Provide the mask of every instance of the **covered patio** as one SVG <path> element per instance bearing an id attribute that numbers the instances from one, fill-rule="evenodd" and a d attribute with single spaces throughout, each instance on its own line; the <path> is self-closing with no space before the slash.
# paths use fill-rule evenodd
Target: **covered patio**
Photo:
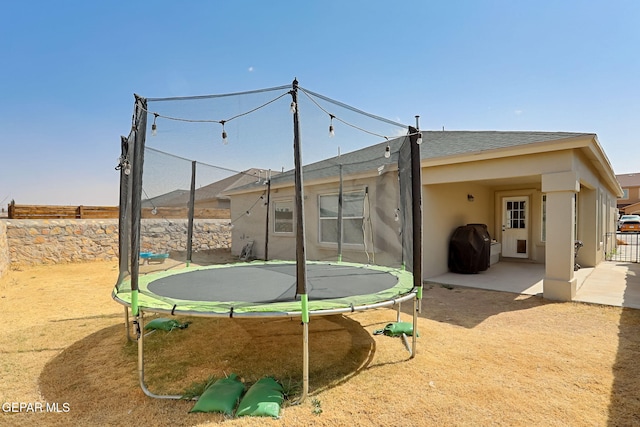
<path id="1" fill-rule="evenodd" d="M 640 309 L 640 264 L 623 262 L 605 261 L 600 263 L 595 267 L 582 268 L 575 273 L 577 291 L 573 301 L 580 302 Z M 528 295 L 543 296 L 543 282 L 545 274 L 545 265 L 531 262 L 502 261 L 491 266 L 488 270 L 475 274 L 459 274 L 450 272 L 428 279 L 425 283 L 434 285 L 459 286 Z"/>

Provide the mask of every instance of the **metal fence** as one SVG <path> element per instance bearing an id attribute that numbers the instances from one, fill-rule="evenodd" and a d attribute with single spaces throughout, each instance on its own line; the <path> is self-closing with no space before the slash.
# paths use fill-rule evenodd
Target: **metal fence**
<path id="1" fill-rule="evenodd" d="M 618 232 L 616 233 L 607 233 L 605 245 L 605 255 L 607 261 L 615 261 L 640 263 L 640 233 L 636 232 Z"/>

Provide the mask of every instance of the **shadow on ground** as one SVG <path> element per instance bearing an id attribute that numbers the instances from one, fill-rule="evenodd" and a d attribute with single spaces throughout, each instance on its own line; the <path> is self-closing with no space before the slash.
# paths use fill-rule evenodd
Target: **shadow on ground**
<path id="1" fill-rule="evenodd" d="M 640 390 L 640 309 L 623 308 L 621 313 L 618 337 L 618 349 L 613 370 L 613 382 L 609 410 L 609 427 L 640 425 L 640 395 L 635 391 Z M 640 264 L 624 264 L 627 269 L 626 277 L 625 300 L 633 294 L 637 301 L 637 295 L 640 291 Z"/>
<path id="2" fill-rule="evenodd" d="M 507 312 L 531 309 L 552 303 L 537 296 L 521 295 L 512 293 L 460 287 L 437 284 L 426 284 L 424 288 L 420 317 L 432 320 L 469 328 L 473 328 L 494 315 Z M 412 314 L 412 304 L 403 304 L 402 311 L 408 314 Z"/>
<path id="3" fill-rule="evenodd" d="M 186 318 L 180 320 L 192 322 L 188 328 L 169 332 L 157 331 L 145 337 L 145 381 L 151 391 L 160 394 L 180 394 L 212 377 L 219 378 L 234 372 L 249 385 L 264 376 L 272 376 L 282 383 L 288 393 L 299 393 L 302 380 L 302 327 L 298 319 L 232 319 Z M 143 395 L 138 382 L 137 365 L 137 344 L 126 340 L 124 326 L 118 325 L 100 330 L 73 344 L 48 363 L 42 372 L 39 379 L 42 396 L 49 402 L 65 402 L 73 409 L 63 416 L 64 422 L 77 425 L 100 419 L 106 425 L 120 425 L 131 421 L 183 426 L 185 413 L 191 408 L 193 402 L 150 399 Z M 315 319 L 310 324 L 310 386 L 312 390 L 334 387 L 370 365 L 375 349 L 374 339 L 359 323 L 346 317 L 335 315 Z M 190 415 L 189 423 L 198 422 L 202 419 L 217 420 L 217 415 L 208 414 L 208 418 Z M 154 420 L 153 414 L 163 417 Z"/>

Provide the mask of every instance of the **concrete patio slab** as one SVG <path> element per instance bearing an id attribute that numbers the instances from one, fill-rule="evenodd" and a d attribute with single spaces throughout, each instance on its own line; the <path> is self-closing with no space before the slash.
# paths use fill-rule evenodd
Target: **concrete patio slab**
<path id="1" fill-rule="evenodd" d="M 577 291 L 574 301 L 640 309 L 640 264 L 617 262 L 603 262 L 594 268 L 583 268 L 574 273 L 577 280 Z M 545 268 L 544 264 L 502 261 L 493 265 L 486 271 L 475 274 L 459 274 L 450 272 L 437 276 L 427 278 L 424 282 L 445 285 L 460 286 L 528 295 L 535 295 L 542 296 Z"/>

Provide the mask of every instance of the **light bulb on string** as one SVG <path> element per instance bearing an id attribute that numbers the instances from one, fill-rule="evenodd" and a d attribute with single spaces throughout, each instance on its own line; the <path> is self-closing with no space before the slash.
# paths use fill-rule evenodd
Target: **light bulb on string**
<path id="1" fill-rule="evenodd" d="M 390 148 L 390 147 L 391 146 L 387 145 L 385 150 L 384 157 L 388 159 L 389 158 L 390 158 L 391 153 Z"/>
<path id="2" fill-rule="evenodd" d="M 296 113 L 296 109 L 297 109 L 296 103 L 292 101 L 290 105 L 290 112 L 292 113 Z"/>
<path id="3" fill-rule="evenodd" d="M 420 145 L 421 145 L 423 141 L 422 134 L 421 132 L 418 132 L 417 137 L 418 137 L 416 141 L 417 144 Z"/>
<path id="4" fill-rule="evenodd" d="M 152 132 L 152 136 L 157 136 L 157 127 L 156 120 L 158 116 L 158 113 L 154 113 L 154 120 L 151 128 Z"/>
<path id="5" fill-rule="evenodd" d="M 127 160 L 124 166 L 124 174 L 126 175 L 130 175 L 131 171 L 130 163 Z"/>
<path id="6" fill-rule="evenodd" d="M 220 121 L 220 122 L 222 126 L 222 141 L 224 145 L 227 145 L 228 143 L 227 135 L 226 131 L 224 127 L 225 121 Z"/>
<path id="7" fill-rule="evenodd" d="M 245 212 L 246 216 L 250 216 L 251 214 L 252 213 L 248 210 Z"/>
<path id="8" fill-rule="evenodd" d="M 330 137 L 334 137 L 335 136 L 334 127 L 332 122 L 335 117 L 334 115 L 330 114 L 330 118 L 329 135 Z"/>
<path id="9" fill-rule="evenodd" d="M 400 218 L 399 217 L 400 209 L 396 209 L 394 217 L 394 221 L 397 222 L 398 222 Z"/>

